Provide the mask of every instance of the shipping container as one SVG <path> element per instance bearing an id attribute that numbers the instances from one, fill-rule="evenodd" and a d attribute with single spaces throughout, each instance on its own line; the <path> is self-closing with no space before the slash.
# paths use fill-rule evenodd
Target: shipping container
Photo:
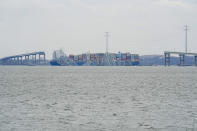
<path id="1" fill-rule="evenodd" d="M 95 57 L 104 57 L 106 55 L 103 53 L 97 53 L 96 52 Z"/>
<path id="2" fill-rule="evenodd" d="M 90 57 L 95 57 L 95 54 L 90 54 Z"/>
<path id="3" fill-rule="evenodd" d="M 90 60 L 92 60 L 92 62 L 95 58 L 95 54 L 90 54 Z"/>
<path id="4" fill-rule="evenodd" d="M 131 60 L 131 55 L 129 56 L 128 57 L 127 55 L 126 60 Z"/>
<path id="5" fill-rule="evenodd" d="M 74 60 L 74 55 L 69 55 L 69 59 L 72 60 Z"/>
<path id="6" fill-rule="evenodd" d="M 131 56 L 131 55 L 128 51 L 127 54 L 126 52 L 127 56 Z"/>
<path id="7" fill-rule="evenodd" d="M 132 54 L 131 57 L 132 61 L 139 61 L 139 55 L 137 54 Z"/>
<path id="8" fill-rule="evenodd" d="M 135 54 L 134 57 L 134 59 L 139 59 L 139 55 L 137 54 Z"/>
<path id="9" fill-rule="evenodd" d="M 126 53 L 122 53 L 121 58 L 121 60 L 125 61 L 127 56 L 127 54 Z"/>
<path id="10" fill-rule="evenodd" d="M 121 52 L 118 52 L 117 56 L 115 57 L 118 59 L 122 58 L 121 57 Z"/>
<path id="11" fill-rule="evenodd" d="M 126 53 L 122 53 L 122 58 L 126 58 L 127 54 Z"/>
<path id="12" fill-rule="evenodd" d="M 78 60 L 82 61 L 83 60 L 83 56 L 82 55 L 78 55 Z"/>
<path id="13" fill-rule="evenodd" d="M 135 54 L 131 54 L 131 59 L 133 62 L 135 58 Z"/>
<path id="14" fill-rule="evenodd" d="M 82 58 L 84 62 L 85 61 L 87 60 L 87 55 L 86 54 L 82 54 Z"/>
<path id="15" fill-rule="evenodd" d="M 74 58 L 75 62 L 76 61 L 78 60 L 78 56 L 75 55 Z"/>

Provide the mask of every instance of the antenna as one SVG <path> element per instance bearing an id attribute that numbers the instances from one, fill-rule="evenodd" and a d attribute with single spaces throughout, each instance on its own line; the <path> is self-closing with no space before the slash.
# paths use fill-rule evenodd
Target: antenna
<path id="1" fill-rule="evenodd" d="M 109 65 L 109 55 L 108 48 L 108 44 L 109 40 L 108 42 L 109 36 L 109 32 L 105 32 L 106 42 L 106 47 L 105 60 L 105 65 Z"/>
<path id="2" fill-rule="evenodd" d="M 105 32 L 106 42 L 106 54 L 108 54 L 108 42 L 109 36 L 109 32 Z"/>
<path id="3" fill-rule="evenodd" d="M 187 54 L 187 33 L 189 29 L 187 28 L 190 26 L 186 25 L 184 26 L 185 30 L 184 28 L 185 32 L 185 51 Z"/>

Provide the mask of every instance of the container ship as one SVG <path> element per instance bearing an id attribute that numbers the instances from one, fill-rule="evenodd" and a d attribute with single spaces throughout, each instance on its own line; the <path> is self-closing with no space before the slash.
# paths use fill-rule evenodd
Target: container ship
<path id="1" fill-rule="evenodd" d="M 122 52 L 114 53 L 87 53 L 76 55 L 69 54 L 71 55 L 66 56 L 62 50 L 58 50 L 53 52 L 53 60 L 49 61 L 52 66 L 135 66 L 139 65 L 139 55 L 137 54 L 132 54 L 128 52 L 126 53 L 120 53 Z"/>

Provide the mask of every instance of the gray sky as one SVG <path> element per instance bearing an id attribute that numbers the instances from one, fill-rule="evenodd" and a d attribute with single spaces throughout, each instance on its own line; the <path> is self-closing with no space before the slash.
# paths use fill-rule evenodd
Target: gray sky
<path id="1" fill-rule="evenodd" d="M 89 51 L 92 52 L 105 52 L 105 41 L 104 32 L 110 32 L 109 47 L 110 52 L 116 52 L 120 51 L 125 52 L 139 53 L 140 55 L 147 54 L 163 54 L 163 50 L 171 50 L 184 51 L 184 25 L 187 24 L 190 26 L 190 30 L 188 34 L 188 51 L 193 52 L 197 52 L 197 0 L 0 0 L 0 57 L 42 50 L 48 54 L 48 58 L 50 58 L 52 51 L 61 48 L 68 54 L 75 54 Z"/>

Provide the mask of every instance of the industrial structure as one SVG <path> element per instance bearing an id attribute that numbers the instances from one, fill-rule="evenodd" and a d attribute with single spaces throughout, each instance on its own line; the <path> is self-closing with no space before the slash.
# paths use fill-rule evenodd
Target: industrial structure
<path id="1" fill-rule="evenodd" d="M 0 60 L 0 64 L 5 65 L 36 65 L 45 64 L 45 52 L 33 52 L 31 53 L 22 54 L 18 55 L 5 57 L 1 59 Z"/>
<path id="2" fill-rule="evenodd" d="M 188 53 L 187 49 L 188 50 L 187 44 L 188 46 L 187 40 L 188 40 L 187 36 L 188 38 L 188 32 L 189 28 L 188 27 L 190 26 L 186 25 L 184 26 L 185 30 L 184 28 L 185 32 L 185 52 L 180 52 L 170 51 L 166 51 L 164 52 L 165 62 L 165 66 L 170 66 L 170 61 L 171 63 L 170 58 L 171 54 L 174 54 L 179 56 L 179 64 L 177 65 L 184 66 L 185 66 L 185 56 L 194 56 L 194 65 L 197 66 L 197 53 Z"/>
<path id="3" fill-rule="evenodd" d="M 171 63 L 170 58 L 171 54 L 179 55 L 179 60 L 180 60 L 179 64 L 180 66 L 184 66 L 185 64 L 184 65 L 185 60 L 185 56 L 194 56 L 194 65 L 197 66 L 197 53 L 193 53 L 179 52 L 174 52 L 166 51 L 164 52 L 165 60 L 165 66 L 170 66 L 170 61 Z"/>
<path id="4" fill-rule="evenodd" d="M 184 28 L 185 32 L 185 53 L 187 53 L 187 49 L 188 47 L 187 48 L 188 43 L 188 41 L 187 43 L 188 39 L 187 36 L 188 38 L 188 34 L 189 26 L 187 25 L 184 26 L 185 30 Z"/>
<path id="5" fill-rule="evenodd" d="M 50 63 L 52 64 L 50 65 L 56 65 L 67 66 L 71 65 L 76 66 L 127 66 L 138 65 L 139 63 L 139 56 L 138 54 L 124 53 L 119 52 L 117 53 L 90 53 L 90 52 L 77 55 L 72 55 L 72 54 L 67 56 L 61 51 L 63 50 L 55 51 L 54 51 L 53 55 L 53 59 Z"/>

